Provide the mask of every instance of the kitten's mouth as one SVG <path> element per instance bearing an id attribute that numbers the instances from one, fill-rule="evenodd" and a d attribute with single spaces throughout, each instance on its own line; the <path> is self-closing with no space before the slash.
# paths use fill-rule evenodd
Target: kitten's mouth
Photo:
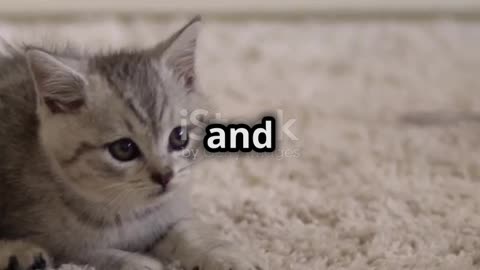
<path id="1" fill-rule="evenodd" d="M 160 196 L 164 195 L 169 191 L 168 187 L 166 188 L 161 188 L 151 193 L 150 193 L 148 197 L 152 198 L 156 198 Z"/>
<path id="2" fill-rule="evenodd" d="M 171 192 L 174 187 L 171 186 L 173 185 L 167 185 L 165 186 L 159 187 L 159 188 L 149 194 L 148 197 L 154 199 L 160 197 L 158 196 L 163 196 Z"/>
<path id="3" fill-rule="evenodd" d="M 162 194 L 167 193 L 170 189 L 170 188 L 167 184 L 166 186 L 162 186 L 160 193 Z"/>

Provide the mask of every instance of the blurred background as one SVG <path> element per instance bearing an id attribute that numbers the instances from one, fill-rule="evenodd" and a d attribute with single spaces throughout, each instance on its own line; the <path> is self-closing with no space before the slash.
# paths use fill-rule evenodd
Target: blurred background
<path id="1" fill-rule="evenodd" d="M 307 0 L 181 1 L 119 0 L 73 1 L 56 0 L 0 0 L 0 35 L 12 42 L 71 43 L 91 51 L 126 47 L 143 48 L 157 43 L 183 24 L 195 13 L 206 18 L 198 49 L 198 70 L 203 90 L 224 116 L 251 119 L 266 111 L 276 112 L 282 124 L 290 121 L 291 129 L 298 141 L 284 135 L 276 154 L 266 157 L 245 156 L 210 160 L 195 169 L 191 176 L 197 180 L 194 195 L 200 217 L 216 225 L 228 238 L 250 242 L 272 269 L 299 270 L 335 269 L 479 269 L 480 262 L 480 1 L 476 0 Z"/>

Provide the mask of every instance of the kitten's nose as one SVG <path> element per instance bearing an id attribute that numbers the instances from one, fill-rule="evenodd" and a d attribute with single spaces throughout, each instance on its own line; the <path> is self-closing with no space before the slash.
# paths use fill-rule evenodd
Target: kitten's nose
<path id="1" fill-rule="evenodd" d="M 163 169 L 162 172 L 158 172 L 152 173 L 151 177 L 154 182 L 160 184 L 164 190 L 166 188 L 170 181 L 173 177 L 173 172 L 171 168 L 165 168 L 167 169 Z"/>

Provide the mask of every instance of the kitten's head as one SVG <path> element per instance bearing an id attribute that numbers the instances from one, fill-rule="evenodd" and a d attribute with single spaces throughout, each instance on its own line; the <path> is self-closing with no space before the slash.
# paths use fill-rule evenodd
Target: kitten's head
<path id="1" fill-rule="evenodd" d="M 195 150 L 199 143 L 189 138 L 189 134 L 198 131 L 185 115 L 196 108 L 199 96 L 194 65 L 196 42 L 201 21 L 196 18 L 168 39 L 153 48 L 141 51 L 96 55 L 88 57 L 58 56 L 39 49 L 30 49 L 25 52 L 37 93 L 41 140 L 54 165 L 73 190 L 90 199 L 111 204 L 118 207 L 133 207 L 169 196 L 186 184 L 187 178 L 182 176 L 192 161 L 185 152 Z"/>

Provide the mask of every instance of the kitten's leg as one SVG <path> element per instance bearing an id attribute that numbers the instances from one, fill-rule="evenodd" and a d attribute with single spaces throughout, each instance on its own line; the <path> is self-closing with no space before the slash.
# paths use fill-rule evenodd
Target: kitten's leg
<path id="1" fill-rule="evenodd" d="M 176 224 L 154 247 L 151 252 L 154 256 L 159 258 L 163 261 L 168 261 L 175 260 L 179 261 L 186 270 L 260 270 L 265 269 L 257 256 L 243 249 L 234 243 L 220 239 L 221 238 L 214 228 L 195 220 L 185 220 Z"/>
<path id="2" fill-rule="evenodd" d="M 49 256 L 47 252 L 43 249 L 35 244 L 24 241 L 6 241 L 0 240 L 0 270 L 42 270 L 52 265 L 52 261 Z"/>
<path id="3" fill-rule="evenodd" d="M 71 263 L 78 263 L 90 266 L 100 270 L 164 270 L 163 265 L 155 259 L 139 254 L 113 249 L 104 249 L 100 250 L 94 250 L 83 254 L 76 258 L 71 259 Z"/>

